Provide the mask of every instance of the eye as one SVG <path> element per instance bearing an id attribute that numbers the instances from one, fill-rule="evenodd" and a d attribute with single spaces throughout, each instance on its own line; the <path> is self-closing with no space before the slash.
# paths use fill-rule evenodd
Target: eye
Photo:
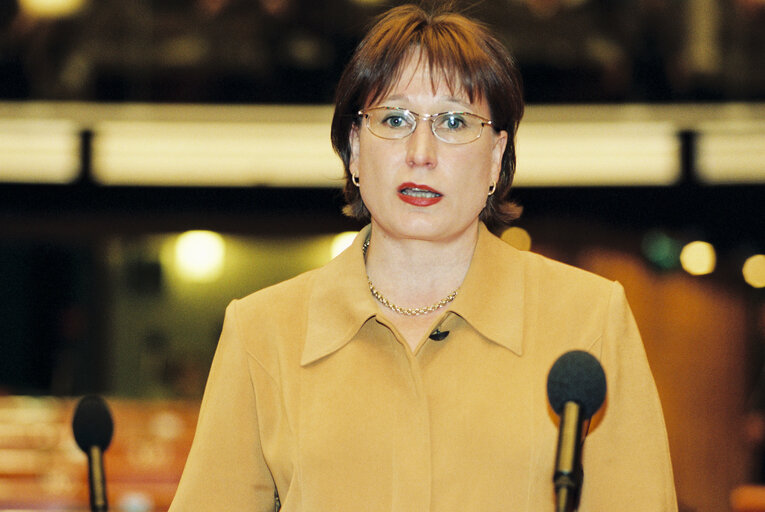
<path id="1" fill-rule="evenodd" d="M 437 121 L 437 128 L 452 131 L 456 131 L 467 128 L 469 125 L 469 119 L 465 115 L 457 113 L 445 113 Z"/>
<path id="2" fill-rule="evenodd" d="M 381 118 L 380 123 L 386 127 L 391 128 L 407 128 L 410 123 L 406 116 L 401 112 L 388 112 Z"/>

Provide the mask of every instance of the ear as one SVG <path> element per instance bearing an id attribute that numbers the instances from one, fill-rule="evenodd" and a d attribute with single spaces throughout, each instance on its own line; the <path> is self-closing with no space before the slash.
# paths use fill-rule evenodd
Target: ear
<path id="1" fill-rule="evenodd" d="M 491 177 L 494 182 L 497 183 L 499 179 L 501 171 L 503 157 L 508 141 L 508 134 L 505 130 L 501 130 L 497 135 L 492 148 L 491 171 Z"/>
<path id="2" fill-rule="evenodd" d="M 354 124 L 350 130 L 349 139 L 349 147 L 350 151 L 349 164 L 349 169 L 352 175 L 357 176 L 359 171 L 358 162 L 360 141 L 359 140 L 359 125 Z"/>

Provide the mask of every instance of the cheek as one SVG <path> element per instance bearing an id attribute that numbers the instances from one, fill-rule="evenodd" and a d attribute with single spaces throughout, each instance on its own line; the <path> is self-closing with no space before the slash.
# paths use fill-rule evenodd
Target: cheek
<path id="1" fill-rule="evenodd" d="M 488 184 L 486 184 L 484 179 L 474 179 L 471 185 L 470 192 L 470 199 L 475 206 L 479 211 L 482 209 L 486 202 L 488 195 Z"/>
<path id="2" fill-rule="evenodd" d="M 460 203 L 465 207 L 470 209 L 479 211 L 484 207 L 488 194 L 488 189 L 491 181 L 487 170 L 478 170 L 475 167 L 466 169 L 462 174 L 461 178 L 455 182 L 455 189 L 460 199 Z"/>
<path id="3" fill-rule="evenodd" d="M 463 180 L 467 182 L 469 187 L 488 187 L 489 183 L 493 180 L 494 170 L 494 158 L 493 154 L 488 147 L 478 150 L 466 151 L 458 157 L 460 164 L 459 166 L 463 175 Z"/>
<path id="4" fill-rule="evenodd" d="M 362 135 L 359 140 L 358 149 L 359 149 L 356 160 L 357 160 L 357 168 L 361 174 L 369 175 L 371 173 L 372 169 L 379 165 L 379 159 L 377 153 L 377 149 L 374 143 L 376 141 L 371 141 Z"/>
<path id="5" fill-rule="evenodd" d="M 383 183 L 395 179 L 396 172 L 404 166 L 406 152 L 402 145 L 393 144 L 394 141 L 389 141 L 377 138 L 366 138 L 362 136 L 360 140 L 359 149 L 359 153 L 357 159 L 357 170 L 363 182 L 371 183 L 369 182 Z"/>

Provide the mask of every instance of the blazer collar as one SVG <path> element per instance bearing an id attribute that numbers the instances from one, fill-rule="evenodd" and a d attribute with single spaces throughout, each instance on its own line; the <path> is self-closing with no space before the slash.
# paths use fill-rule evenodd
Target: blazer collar
<path id="1" fill-rule="evenodd" d="M 377 313 L 377 305 L 369 290 L 362 250 L 362 246 L 372 228 L 368 225 L 362 229 L 349 247 L 317 272 L 309 297 L 306 337 L 300 365 L 307 365 L 338 350 L 350 341 L 365 322 Z"/>
<path id="2" fill-rule="evenodd" d="M 479 227 L 478 241 L 468 272 L 456 298 L 450 308 L 454 313 L 460 316 L 485 337 L 521 356 L 523 351 L 524 313 L 523 309 L 525 281 L 524 259 L 519 251 L 495 236 L 481 223 Z"/>
<path id="3" fill-rule="evenodd" d="M 522 258 L 518 251 L 496 237 L 481 222 L 476 248 L 466 278 L 449 310 L 461 317 L 485 337 L 519 355 L 523 354 L 523 292 L 525 284 Z M 377 304 L 369 291 L 362 251 L 362 246 L 370 232 L 370 226 L 366 226 L 359 233 L 352 244 L 338 256 L 317 271 L 309 299 L 306 337 L 300 365 L 308 365 L 340 349 L 353 338 L 365 322 L 377 314 Z"/>

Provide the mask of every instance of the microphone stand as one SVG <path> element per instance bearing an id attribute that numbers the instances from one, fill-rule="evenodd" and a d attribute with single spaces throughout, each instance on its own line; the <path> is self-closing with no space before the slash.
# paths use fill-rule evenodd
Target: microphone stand
<path id="1" fill-rule="evenodd" d="M 108 512 L 108 505 L 106 493 L 106 486 L 101 448 L 97 446 L 91 446 L 88 453 L 89 461 L 90 500 L 92 512 Z"/>
<path id="2" fill-rule="evenodd" d="M 570 401 L 565 403 L 561 418 L 558 442 L 554 480 L 556 495 L 556 512 L 574 512 L 578 507 L 578 496 L 582 481 L 581 452 L 582 415 L 580 406 L 576 402 Z"/>

